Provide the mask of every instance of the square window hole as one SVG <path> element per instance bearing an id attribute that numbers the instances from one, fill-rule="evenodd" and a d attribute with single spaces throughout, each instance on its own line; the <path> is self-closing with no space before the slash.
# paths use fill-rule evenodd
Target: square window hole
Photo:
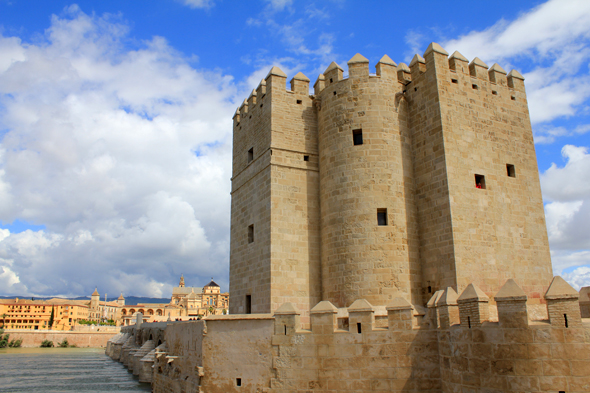
<path id="1" fill-rule="evenodd" d="M 355 129 L 357 130 L 353 130 L 353 144 L 356 145 L 361 145 L 363 144 L 363 140 L 362 129 Z"/>
<path id="2" fill-rule="evenodd" d="M 515 166 L 511 164 L 506 164 L 507 172 L 507 176 L 512 177 L 516 177 L 515 174 Z"/>
<path id="3" fill-rule="evenodd" d="M 414 89 L 415 93 L 418 89 L 416 86 Z"/>
<path id="4" fill-rule="evenodd" d="M 381 209 L 377 209 L 377 220 L 378 226 L 387 226 L 388 224 L 387 213 L 387 209 L 385 208 L 379 208 Z"/>
<path id="5" fill-rule="evenodd" d="M 333 79 L 331 77 L 330 79 L 330 83 L 333 83 Z"/>
<path id="6" fill-rule="evenodd" d="M 253 162 L 253 148 L 250 148 L 248 151 L 248 162 L 249 164 L 252 160 Z"/>
<path id="7" fill-rule="evenodd" d="M 472 89 L 478 90 L 476 89 L 478 89 L 478 85 L 474 84 L 472 84 Z"/>
<path id="8" fill-rule="evenodd" d="M 236 385 L 237 387 L 241 387 L 242 385 L 242 383 L 241 378 L 236 378 Z"/>
<path id="9" fill-rule="evenodd" d="M 485 178 L 485 176 L 483 175 L 475 174 L 475 184 L 476 188 L 481 189 L 486 189 Z"/>
<path id="10" fill-rule="evenodd" d="M 498 91 L 493 90 L 492 89 L 492 94 L 495 95 L 499 94 L 496 92 Z"/>
<path id="11" fill-rule="evenodd" d="M 303 161 L 309 161 L 309 156 L 308 155 L 304 155 L 303 159 L 305 160 Z"/>
<path id="12" fill-rule="evenodd" d="M 262 102 L 260 105 L 260 108 L 264 107 L 263 106 Z"/>
<path id="13" fill-rule="evenodd" d="M 515 101 L 516 99 L 516 97 L 515 96 L 511 96 L 511 100 Z"/>
<path id="14" fill-rule="evenodd" d="M 302 100 L 297 100 L 297 104 L 302 104 Z"/>
<path id="15" fill-rule="evenodd" d="M 336 96 L 337 94 L 336 90 L 335 92 L 334 90 L 333 95 Z"/>
<path id="16" fill-rule="evenodd" d="M 253 224 L 248 226 L 248 243 L 253 243 L 254 241 L 254 228 Z"/>
<path id="17" fill-rule="evenodd" d="M 458 80 L 456 79 L 451 79 L 451 82 L 454 84 L 458 84 Z"/>

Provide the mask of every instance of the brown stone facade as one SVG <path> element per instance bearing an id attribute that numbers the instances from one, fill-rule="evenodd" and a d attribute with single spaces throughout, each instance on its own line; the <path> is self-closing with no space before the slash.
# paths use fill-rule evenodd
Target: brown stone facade
<path id="1" fill-rule="evenodd" d="M 529 305 L 541 304 L 552 272 L 540 186 L 523 77 L 516 70 L 507 74 L 497 63 L 490 68 L 477 58 L 470 63 L 457 51 L 451 56 L 433 42 L 422 56 L 416 55 L 409 66 L 396 64 L 386 55 L 376 64 L 376 74 L 370 74 L 369 61 L 358 53 L 348 63 L 348 78 L 335 62 L 316 81 L 313 95 L 309 95 L 309 79 L 299 72 L 291 81 L 290 90 L 286 90 L 287 76 L 275 66 L 235 113 L 234 120 L 230 278 L 231 313 L 270 313 L 286 302 L 292 302 L 302 313 L 303 323 L 309 323 L 309 309 L 323 299 L 339 307 L 349 307 L 356 299 L 365 299 L 375 306 L 386 307 L 395 297 L 402 297 L 414 305 L 424 306 L 436 291 L 450 287 L 460 294 L 471 281 L 489 296 L 497 292 L 507 279 L 514 278 L 526 293 Z"/>

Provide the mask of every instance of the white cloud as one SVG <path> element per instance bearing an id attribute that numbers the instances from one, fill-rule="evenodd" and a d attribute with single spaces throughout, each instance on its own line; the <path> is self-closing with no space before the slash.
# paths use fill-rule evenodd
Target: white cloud
<path id="1" fill-rule="evenodd" d="M 5 294 L 38 295 L 81 295 L 90 293 L 97 285 L 100 292 L 169 296 L 170 286 L 184 272 L 189 285 L 203 285 L 201 281 L 213 276 L 227 289 L 229 242 L 229 179 L 231 175 L 231 118 L 236 106 L 235 97 L 245 94 L 236 88 L 231 77 L 214 72 L 197 71 L 162 38 L 156 37 L 135 49 L 126 49 L 124 45 L 128 28 L 112 16 L 97 17 L 85 15 L 74 5 L 66 10 L 64 17 L 53 17 L 43 43 L 25 43 L 13 37 L 0 37 L 0 129 L 9 130 L 0 142 L 0 219 L 7 223 L 17 218 L 46 226 L 46 231 L 0 234 L 0 284 Z"/>
<path id="2" fill-rule="evenodd" d="M 287 8 L 291 7 L 293 3 L 293 0 L 265 0 L 273 11 L 279 12 L 282 11 Z"/>
<path id="3" fill-rule="evenodd" d="M 575 269 L 569 273 L 562 274 L 562 278 L 569 282 L 575 289 L 579 291 L 581 287 L 590 286 L 590 266 L 582 266 Z M 590 256 L 587 258 L 590 259 Z"/>
<path id="4" fill-rule="evenodd" d="M 188 6 L 191 8 L 206 8 L 204 9 L 211 8 L 214 4 L 214 0 L 181 0 L 183 4 Z"/>
<path id="5" fill-rule="evenodd" d="M 584 199 L 590 196 L 590 164 L 590 154 L 588 154 L 588 148 L 569 145 L 565 145 L 561 150 L 562 155 L 567 161 L 564 167 L 559 167 L 554 163 L 545 172 L 541 174 L 541 184 L 545 201 L 553 201 L 566 202 Z"/>
<path id="6" fill-rule="evenodd" d="M 567 145 L 562 148 L 562 155 L 567 161 L 562 168 L 553 163 L 540 177 L 544 200 L 546 200 L 545 211 L 549 240 L 552 253 L 552 260 L 555 274 L 561 275 L 573 285 L 590 284 L 589 277 L 583 270 L 576 269 L 568 273 L 563 273 L 564 269 L 580 266 L 590 265 L 590 239 L 589 232 L 590 212 L 590 179 L 587 175 L 590 170 L 590 155 L 587 148 Z M 576 279 L 578 272 L 581 276 Z"/>
<path id="7" fill-rule="evenodd" d="M 477 56 L 484 60 L 501 59 L 530 55 L 551 56 L 553 51 L 562 51 L 565 46 L 569 46 L 579 38 L 590 38 L 590 31 L 587 27 L 590 23 L 590 2 L 583 0 L 551 0 L 521 15 L 515 21 L 509 22 L 501 20 L 486 30 L 479 32 L 472 32 L 453 40 L 448 41 L 446 45 L 460 51 L 464 55 L 473 58 Z"/>
<path id="8" fill-rule="evenodd" d="M 330 19 L 330 14 L 326 8 L 317 8 L 315 4 L 308 4 L 302 12 L 303 17 L 295 17 L 295 11 L 292 0 L 266 0 L 266 5 L 256 18 L 247 18 L 246 23 L 249 27 L 258 28 L 265 26 L 273 36 L 278 35 L 286 50 L 294 55 L 296 59 L 290 57 L 274 58 L 265 50 L 260 50 L 254 64 L 264 68 L 269 64 L 276 65 L 281 64 L 284 72 L 288 68 L 298 71 L 309 68 L 307 64 L 311 64 L 313 74 L 319 74 L 333 61 L 338 60 L 334 50 L 335 35 L 321 29 L 328 25 L 326 21 Z M 289 18 L 283 18 L 279 14 L 283 11 L 289 11 Z M 248 56 L 242 60 L 249 64 L 253 60 Z"/>

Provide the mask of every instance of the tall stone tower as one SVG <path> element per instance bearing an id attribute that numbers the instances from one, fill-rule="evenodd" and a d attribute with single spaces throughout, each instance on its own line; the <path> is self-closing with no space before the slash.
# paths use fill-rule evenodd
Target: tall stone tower
<path id="1" fill-rule="evenodd" d="M 234 116 L 230 273 L 230 313 L 265 313 L 275 309 L 284 302 L 292 302 L 302 310 L 308 310 L 321 300 L 319 175 L 318 165 L 317 115 L 309 89 L 309 79 L 299 72 L 291 81 L 291 90 L 286 90 L 286 75 L 274 66 L 268 75 L 243 103 Z"/>
<path id="2" fill-rule="evenodd" d="M 470 63 L 457 51 L 451 56 L 434 42 L 422 56 L 416 55 L 408 67 L 385 56 L 377 63 L 375 76 L 369 73 L 369 61 L 358 53 L 348 63 L 348 78 L 335 62 L 315 82 L 313 95 L 309 95 L 309 80 L 300 72 L 291 81 L 291 90 L 285 90 L 286 75 L 275 66 L 234 115 L 230 281 L 230 313 L 271 312 L 284 302 L 293 302 L 304 314 L 320 300 L 328 300 L 342 308 L 361 298 L 377 306 L 384 306 L 400 295 L 412 303 L 423 306 L 436 290 L 452 287 L 459 293 L 472 281 L 491 297 L 510 278 L 514 278 L 528 295 L 530 303 L 540 302 L 552 275 L 540 186 L 523 78 L 516 70 L 508 74 L 496 64 L 490 68 L 477 58 Z"/>

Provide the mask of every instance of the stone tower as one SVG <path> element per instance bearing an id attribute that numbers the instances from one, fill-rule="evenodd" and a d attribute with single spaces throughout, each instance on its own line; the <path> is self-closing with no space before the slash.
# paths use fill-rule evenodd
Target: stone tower
<path id="1" fill-rule="evenodd" d="M 230 273 L 230 313 L 258 313 L 269 312 L 285 302 L 292 302 L 302 310 L 308 310 L 321 300 L 319 185 L 317 133 L 317 115 L 309 89 L 309 79 L 299 72 L 291 81 L 291 90 L 285 90 L 286 76 L 278 67 L 273 67 L 268 75 L 243 103 L 234 116 Z"/>
<path id="2" fill-rule="evenodd" d="M 460 294 L 471 281 L 491 298 L 508 278 L 514 278 L 527 294 L 530 303 L 539 303 L 552 276 L 550 257 L 537 167 L 523 77 L 515 70 L 507 74 L 498 64 L 489 67 L 477 58 L 470 63 L 457 51 L 451 56 L 434 42 L 422 56 L 416 54 L 409 66 L 397 64 L 386 55 L 377 63 L 375 76 L 369 73 L 369 61 L 358 53 L 348 63 L 348 75 L 334 62 L 316 80 L 313 96 L 309 94 L 309 80 L 300 72 L 291 81 L 291 90 L 285 90 L 286 75 L 275 66 L 234 115 L 230 281 L 230 313 L 271 312 L 284 302 L 294 302 L 304 317 L 319 300 L 328 300 L 338 307 L 348 307 L 357 299 L 365 299 L 375 306 L 386 306 L 397 296 L 422 306 L 436 291 L 450 287 Z"/>
<path id="3" fill-rule="evenodd" d="M 98 311 L 99 307 L 100 296 L 97 290 L 97 288 L 95 288 L 95 290 L 91 295 L 90 309 L 96 311 Z"/>

